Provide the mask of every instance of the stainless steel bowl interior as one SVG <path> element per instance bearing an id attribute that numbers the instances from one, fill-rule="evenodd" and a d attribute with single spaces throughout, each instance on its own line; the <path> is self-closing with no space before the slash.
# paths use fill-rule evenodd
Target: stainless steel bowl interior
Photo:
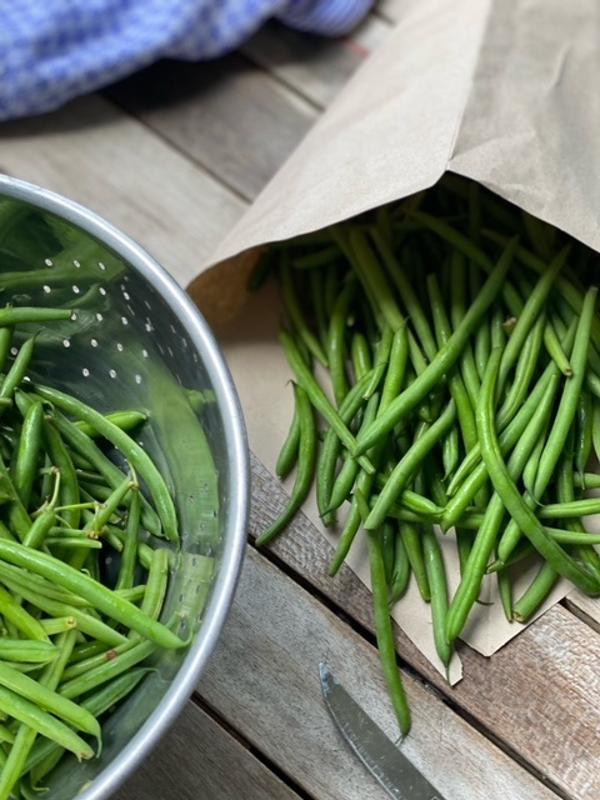
<path id="1" fill-rule="evenodd" d="M 147 676 L 132 696 L 104 723 L 104 744 L 101 758 L 81 765 L 70 759 L 52 777 L 47 798 L 69 800 L 86 787 L 81 796 L 87 800 L 108 796 L 130 773 L 173 720 L 193 688 L 214 647 L 231 601 L 243 553 L 248 489 L 247 449 L 241 413 L 227 368 L 204 321 L 181 289 L 141 248 L 92 213 L 60 197 L 24 183 L 0 176 L 0 284 L 3 303 L 71 306 L 76 310 L 72 321 L 48 327 L 38 333 L 35 363 L 29 378 L 49 382 L 106 411 L 135 406 L 148 409 L 150 418 L 139 439 L 159 464 L 174 493 L 180 522 L 182 555 L 172 577 L 163 617 L 165 621 L 177 614 L 182 635 L 194 635 L 189 651 L 158 653 Z"/>

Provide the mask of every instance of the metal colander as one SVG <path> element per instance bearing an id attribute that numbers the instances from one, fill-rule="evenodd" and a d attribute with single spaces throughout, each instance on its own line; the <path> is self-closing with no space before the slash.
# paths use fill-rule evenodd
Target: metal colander
<path id="1" fill-rule="evenodd" d="M 73 320 L 47 326 L 37 334 L 35 359 L 27 379 L 45 381 L 104 411 L 132 408 L 145 408 L 151 415 L 139 438 L 167 480 L 177 505 L 182 553 L 173 572 L 163 614 L 164 621 L 178 614 L 181 636 L 193 635 L 193 643 L 187 652 L 165 651 L 158 654 L 146 679 L 103 725 L 104 743 L 101 758 L 80 764 L 71 759 L 52 775 L 48 797 L 69 800 L 86 787 L 81 796 L 89 800 L 107 796 L 127 777 L 172 721 L 194 687 L 218 637 L 233 595 L 243 551 L 248 489 L 247 453 L 242 418 L 231 379 L 218 349 L 203 319 L 184 293 L 142 249 L 91 212 L 60 197 L 11 178 L 0 176 L 0 303 L 74 307 Z M 34 329 L 25 326 L 17 333 L 16 348 Z M 104 568 L 112 569 L 109 556 Z"/>

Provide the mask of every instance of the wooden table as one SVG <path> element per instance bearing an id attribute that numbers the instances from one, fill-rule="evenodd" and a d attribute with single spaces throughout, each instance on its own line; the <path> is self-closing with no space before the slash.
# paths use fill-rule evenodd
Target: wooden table
<path id="1" fill-rule="evenodd" d="M 198 262 L 208 255 L 370 50 L 385 37 L 402 2 L 387 0 L 350 39 L 330 42 L 304 37 L 273 25 L 266 28 L 237 54 L 206 65 L 162 64 L 98 95 L 82 99 L 45 118 L 4 125 L 0 130 L 0 170 L 51 188 L 90 206 L 143 243 L 185 286 L 194 276 Z M 349 752 L 329 720 L 319 695 L 318 662 L 325 658 L 351 692 L 388 732 L 395 730 L 378 666 L 368 592 L 346 567 L 334 581 L 326 576 L 330 548 L 304 517 L 266 555 L 249 544 L 242 579 L 225 632 L 208 669 L 184 713 L 154 753 L 117 796 L 124 799 L 170 797 L 176 785 L 178 798 L 305 800 L 384 800 L 384 793 Z M 489 660 L 463 647 L 464 680 L 452 691 L 399 630 L 396 641 L 416 721 L 405 751 L 449 800 L 597 800 L 600 796 L 600 700 L 600 639 L 580 606 L 562 604 L 553 609 Z M 275 516 L 285 499 L 282 491 L 257 460 L 252 461 L 253 497 L 250 536 Z"/>

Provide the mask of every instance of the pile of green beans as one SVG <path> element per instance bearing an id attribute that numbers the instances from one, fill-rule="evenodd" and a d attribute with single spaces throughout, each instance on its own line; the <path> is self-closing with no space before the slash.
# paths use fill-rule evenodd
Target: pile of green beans
<path id="1" fill-rule="evenodd" d="M 101 752 L 101 717 L 131 693 L 151 667 L 146 664 L 157 650 L 183 648 L 187 644 L 175 631 L 175 620 L 167 625 L 159 621 L 168 588 L 170 568 L 177 549 L 178 534 L 175 508 L 169 490 L 151 458 L 129 433 L 142 427 L 147 414 L 137 409 L 103 415 L 80 400 L 50 386 L 34 385 L 27 375 L 35 352 L 35 337 L 23 339 L 20 323 L 47 324 L 72 317 L 68 309 L 8 307 L 0 309 L 0 715 L 0 800 L 29 795 L 43 786 L 45 778 L 67 752 L 86 760 Z M 119 450 L 123 469 L 106 455 L 108 448 Z"/>
<path id="2" fill-rule="evenodd" d="M 447 668 L 487 578 L 498 582 L 498 596 L 509 622 L 527 622 L 540 608 L 561 576 L 588 595 L 600 595 L 599 538 L 586 532 L 584 517 L 600 512 L 600 499 L 587 497 L 587 490 L 600 487 L 600 476 L 593 471 L 600 457 L 600 325 L 594 281 L 598 255 L 593 251 L 462 177 L 447 175 L 434 188 L 336 226 L 272 246 L 258 265 L 250 286 L 256 288 L 273 273 L 280 282 L 288 320 L 279 338 L 294 376 L 295 414 L 277 463 L 277 473 L 283 480 L 296 468 L 295 482 L 285 512 L 256 538 L 260 547 L 279 535 L 305 501 L 315 482 L 318 509 L 324 524 L 340 534 L 329 573 L 336 574 L 360 531 L 370 556 L 376 629 L 383 667 L 402 735 L 410 729 L 410 713 L 397 668 L 390 609 L 406 592 L 412 578 L 429 610 L 436 651 Z M 461 578 L 451 595 L 440 540 L 445 533 L 455 538 Z M 535 576 L 526 590 L 517 597 L 514 580 L 530 569 Z"/>

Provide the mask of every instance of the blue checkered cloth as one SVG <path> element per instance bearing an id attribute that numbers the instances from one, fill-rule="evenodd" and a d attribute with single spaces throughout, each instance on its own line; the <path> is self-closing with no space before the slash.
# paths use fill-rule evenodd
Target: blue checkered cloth
<path id="1" fill-rule="evenodd" d="M 55 109 L 72 98 L 115 81 L 161 58 L 196 60 L 213 58 L 233 49 L 254 32 L 271 16 L 297 29 L 325 35 L 337 36 L 346 34 L 370 8 L 373 0 L 12 0 L 0 4 L 0 121 Z"/>

